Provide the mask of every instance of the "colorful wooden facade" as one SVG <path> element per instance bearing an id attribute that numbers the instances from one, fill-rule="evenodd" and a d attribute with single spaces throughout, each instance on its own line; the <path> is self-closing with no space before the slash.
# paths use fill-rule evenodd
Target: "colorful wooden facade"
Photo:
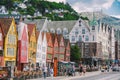
<path id="1" fill-rule="evenodd" d="M 64 56 L 65 54 L 64 61 L 68 61 L 69 63 L 70 59 L 70 43 L 69 39 L 65 39 L 64 41 L 65 47 L 65 52 Z"/>
<path id="2" fill-rule="evenodd" d="M 3 33 L 4 47 L 4 66 L 15 66 L 16 62 L 16 58 L 17 48 L 17 34 L 15 20 L 12 18 L 1 18 L 0 21 L 1 26 Z"/>
<path id="3" fill-rule="evenodd" d="M 53 63 L 52 59 L 53 61 L 53 45 L 51 33 L 46 33 L 47 45 L 47 64 L 49 67 L 52 61 Z"/>
<path id="4" fill-rule="evenodd" d="M 18 70 L 23 70 L 24 65 L 28 63 L 28 35 L 27 24 L 26 24 L 22 22 L 21 21 L 17 27 L 18 31 L 18 51 L 17 60 L 17 64 Z"/>
<path id="5" fill-rule="evenodd" d="M 28 61 L 30 64 L 31 65 L 36 65 L 36 46 L 37 48 L 36 43 L 37 43 L 36 36 L 36 25 L 34 24 L 27 24 L 28 29 L 29 41 L 28 54 Z"/>
<path id="6" fill-rule="evenodd" d="M 0 65 L 1 67 L 4 66 L 4 61 L 3 48 L 3 42 L 4 44 L 3 37 L 3 33 L 2 28 L 0 23 Z"/>
<path id="7" fill-rule="evenodd" d="M 58 39 L 59 51 L 59 56 L 58 60 L 60 61 L 64 61 L 65 54 L 64 56 L 65 52 L 65 47 L 63 35 L 59 34 L 57 37 Z"/>

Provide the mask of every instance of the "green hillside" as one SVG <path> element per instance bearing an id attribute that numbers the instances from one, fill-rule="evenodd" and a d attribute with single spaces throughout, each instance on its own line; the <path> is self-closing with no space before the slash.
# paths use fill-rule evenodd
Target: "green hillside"
<path id="1" fill-rule="evenodd" d="M 10 15 L 11 13 L 11 12 L 15 10 L 16 11 L 20 13 L 18 14 L 24 15 L 28 15 L 32 16 L 32 18 L 36 18 L 37 19 L 45 17 L 48 17 L 48 19 L 55 20 L 77 20 L 79 17 L 76 11 L 67 3 L 65 4 L 66 3 L 61 3 L 51 2 L 43 0 L 1 0 L 0 3 L 0 5 L 5 5 L 5 6 L 9 12 Z M 42 13 L 42 16 L 33 17 L 35 13 L 36 12 L 38 12 L 39 11 L 41 15 Z M 27 7 L 25 8 L 23 8 L 18 5 L 23 4 Z M 10 4 L 7 4 L 8 3 Z"/>

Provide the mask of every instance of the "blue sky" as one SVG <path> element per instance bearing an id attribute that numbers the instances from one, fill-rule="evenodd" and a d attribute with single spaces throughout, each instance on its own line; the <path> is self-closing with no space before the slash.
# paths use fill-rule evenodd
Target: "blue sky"
<path id="1" fill-rule="evenodd" d="M 117 17 L 119 17 L 120 19 L 120 0 L 116 0 L 118 2 L 115 2 L 115 0 L 49 0 L 49 1 L 62 2 L 68 2 L 72 7 L 73 8 L 78 12 L 80 13 L 81 12 L 88 12 L 97 11 L 98 9 L 98 11 L 102 9 L 104 13 L 105 12 L 107 14 Z"/>

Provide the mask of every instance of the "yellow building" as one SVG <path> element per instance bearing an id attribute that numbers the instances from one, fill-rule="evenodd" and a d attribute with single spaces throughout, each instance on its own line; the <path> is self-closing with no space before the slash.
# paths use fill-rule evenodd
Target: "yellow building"
<path id="1" fill-rule="evenodd" d="M 15 20 L 12 18 L 1 18 L 0 21 L 1 26 L 3 33 L 3 40 L 4 44 L 3 42 L 4 46 L 3 44 L 4 50 L 3 48 L 4 52 L 4 66 L 15 66 L 16 62 L 16 58 L 17 48 L 17 34 Z"/>
<path id="2" fill-rule="evenodd" d="M 28 59 L 30 64 L 35 65 L 36 65 L 36 46 L 37 48 L 36 43 L 36 25 L 34 24 L 28 24 L 28 29 L 29 41 L 28 54 Z"/>

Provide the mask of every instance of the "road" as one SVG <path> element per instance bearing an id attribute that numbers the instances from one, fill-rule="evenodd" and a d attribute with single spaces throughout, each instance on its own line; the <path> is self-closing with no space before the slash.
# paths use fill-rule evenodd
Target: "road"
<path id="1" fill-rule="evenodd" d="M 102 73 L 95 75 L 87 77 L 82 77 L 71 79 L 69 80 L 120 80 L 120 72 L 110 72 L 108 73 Z"/>

